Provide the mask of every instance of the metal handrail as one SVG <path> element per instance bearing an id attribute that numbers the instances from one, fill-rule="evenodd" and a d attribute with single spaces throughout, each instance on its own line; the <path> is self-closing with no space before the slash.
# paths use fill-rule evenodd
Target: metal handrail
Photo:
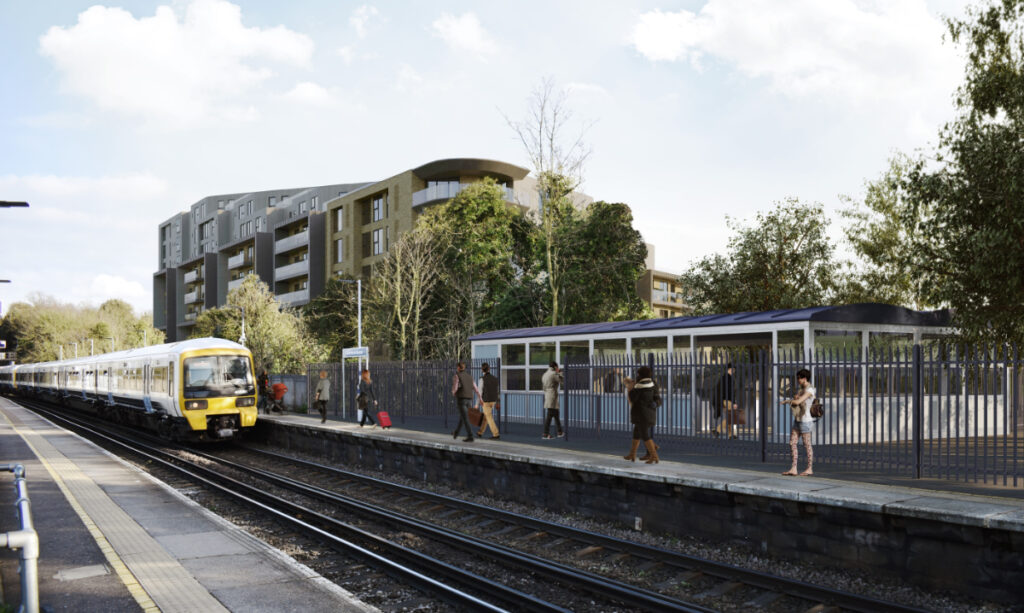
<path id="1" fill-rule="evenodd" d="M 19 611 L 26 613 L 39 613 L 38 573 L 39 541 L 32 520 L 24 466 L 20 464 L 0 465 L 0 470 L 13 473 L 15 477 L 15 487 L 18 497 L 16 503 L 21 529 L 5 533 L 0 533 L 0 546 L 12 549 L 20 549 L 20 566 L 22 605 Z"/>

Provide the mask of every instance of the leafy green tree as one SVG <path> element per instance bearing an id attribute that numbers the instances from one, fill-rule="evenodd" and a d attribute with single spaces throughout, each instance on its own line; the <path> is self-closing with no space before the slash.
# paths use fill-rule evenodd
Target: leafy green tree
<path id="1" fill-rule="evenodd" d="M 562 284 L 564 312 L 563 323 L 579 323 L 641 318 L 645 313 L 645 304 L 638 295 L 636 285 L 645 268 L 647 249 L 642 237 L 632 224 L 632 212 L 626 204 L 599 201 L 590 204 L 575 221 L 564 224 L 562 231 L 567 233 L 562 242 L 565 246 L 561 257 L 565 262 L 565 279 Z"/>
<path id="2" fill-rule="evenodd" d="M 876 302 L 924 309 L 931 305 L 920 292 L 914 265 L 916 221 L 907 223 L 915 213 L 904 196 L 902 185 L 914 161 L 902 153 L 891 158 L 889 168 L 879 179 L 867 183 L 865 196 L 861 203 L 845 197 L 850 206 L 840 212 L 849 222 L 843 232 L 860 262 L 839 278 L 834 303 Z"/>
<path id="3" fill-rule="evenodd" d="M 192 338 L 214 336 L 236 341 L 240 338 L 242 312 L 234 306 L 244 307 L 245 321 L 246 345 L 252 353 L 256 369 L 268 366 L 279 372 L 304 373 L 307 363 L 324 361 L 327 351 L 308 334 L 306 327 L 297 313 L 289 309 L 282 309 L 267 286 L 255 275 L 248 275 L 238 287 L 228 293 L 226 306 L 205 311 L 198 316 L 192 334 Z"/>
<path id="4" fill-rule="evenodd" d="M 696 314 L 705 314 L 799 308 L 824 304 L 835 282 L 833 247 L 827 236 L 828 221 L 821 204 L 806 205 L 793 198 L 778 203 L 767 213 L 759 212 L 751 224 L 745 225 L 727 217 L 727 225 L 734 233 L 728 243 L 728 253 L 708 256 L 693 264 L 678 280 L 688 292 Z"/>
<path id="5" fill-rule="evenodd" d="M 326 284 L 323 292 L 307 304 L 303 310 L 303 318 L 309 335 L 314 338 L 327 349 L 329 361 L 339 362 L 342 360 L 343 348 L 356 346 L 358 339 L 358 306 L 357 285 L 332 276 Z"/>
<path id="6" fill-rule="evenodd" d="M 906 223 L 914 228 L 914 267 L 924 298 L 931 303 L 949 305 L 956 310 L 955 322 L 965 337 L 976 340 L 1024 343 L 1024 181 L 1024 0 L 992 0 L 967 9 L 965 18 L 946 21 L 953 42 L 965 46 L 967 58 L 965 78 L 955 97 L 959 116 L 941 130 L 935 159 L 918 159 L 903 182 L 910 211 Z"/>

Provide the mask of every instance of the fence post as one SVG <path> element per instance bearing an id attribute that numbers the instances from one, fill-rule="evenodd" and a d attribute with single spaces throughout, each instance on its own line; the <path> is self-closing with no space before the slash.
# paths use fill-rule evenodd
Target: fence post
<path id="1" fill-rule="evenodd" d="M 570 411 L 569 402 L 569 383 L 571 380 L 571 375 L 568 361 L 564 362 L 565 372 L 563 378 L 563 393 L 564 407 L 562 411 L 564 417 L 563 432 L 566 442 L 569 438 Z"/>
<path id="2" fill-rule="evenodd" d="M 922 478 L 923 442 L 923 376 L 922 349 L 920 344 L 915 344 L 913 348 L 912 361 L 912 376 L 913 386 L 912 390 L 913 416 L 914 423 L 913 430 L 914 470 L 916 479 Z"/>
<path id="3" fill-rule="evenodd" d="M 758 376 L 762 385 L 761 395 L 760 430 L 759 435 L 761 446 L 761 457 L 762 463 L 767 463 L 767 433 L 770 420 L 769 414 L 774 410 L 774 405 L 771 385 L 774 383 L 768 374 L 772 372 L 771 365 L 767 363 L 770 359 L 770 354 L 763 351 L 760 352 L 759 368 L 759 372 Z"/>

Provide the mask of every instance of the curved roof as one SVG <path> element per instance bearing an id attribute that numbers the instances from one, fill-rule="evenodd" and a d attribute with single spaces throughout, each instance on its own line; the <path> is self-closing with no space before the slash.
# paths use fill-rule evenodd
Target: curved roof
<path id="1" fill-rule="evenodd" d="M 552 336 L 559 336 L 659 330 L 672 330 L 713 327 L 802 322 L 826 322 L 946 327 L 950 325 L 951 313 L 948 309 L 933 311 L 916 311 L 902 307 L 875 303 L 864 303 L 840 306 L 824 306 L 768 311 L 667 318 L 513 329 L 493 331 L 472 336 L 469 340 L 474 341 Z"/>
<path id="2" fill-rule="evenodd" d="M 528 176 L 529 170 L 506 162 L 476 158 L 449 158 L 430 162 L 412 170 L 414 174 L 424 180 L 449 178 L 455 175 L 496 175 L 510 178 L 514 180 L 520 180 Z"/>

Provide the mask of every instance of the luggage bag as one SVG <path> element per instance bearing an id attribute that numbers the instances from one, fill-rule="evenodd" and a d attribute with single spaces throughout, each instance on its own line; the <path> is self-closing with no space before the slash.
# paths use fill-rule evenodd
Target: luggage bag
<path id="1" fill-rule="evenodd" d="M 378 423 L 382 429 L 386 429 L 392 427 L 392 422 L 389 415 L 386 411 L 380 411 L 377 416 L 378 418 Z"/>

